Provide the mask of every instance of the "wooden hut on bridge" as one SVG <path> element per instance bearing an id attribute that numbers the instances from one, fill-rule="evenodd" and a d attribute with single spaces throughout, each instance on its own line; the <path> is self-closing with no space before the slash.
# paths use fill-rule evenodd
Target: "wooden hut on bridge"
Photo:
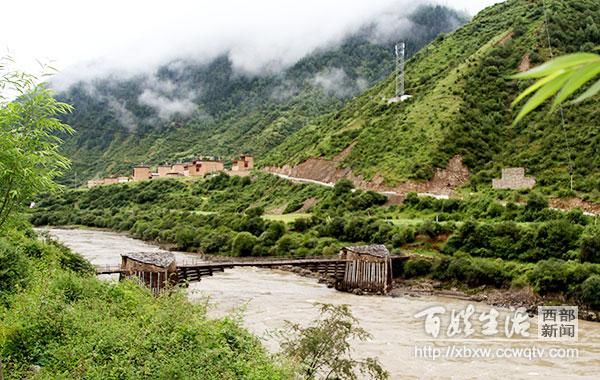
<path id="1" fill-rule="evenodd" d="M 346 260 L 345 270 L 343 279 L 339 286 L 339 290 L 350 291 L 358 289 L 370 292 L 378 292 L 385 293 L 392 288 L 392 261 L 389 250 L 383 245 L 365 245 L 363 246 L 351 246 L 343 247 L 339 254 L 340 259 Z"/>
<path id="2" fill-rule="evenodd" d="M 134 252 L 122 254 L 121 273 L 121 277 L 136 277 L 144 284 L 151 289 L 154 294 L 157 294 L 168 285 L 172 285 L 176 284 L 178 280 L 177 275 L 177 270 L 175 258 L 173 254 L 168 252 Z"/>

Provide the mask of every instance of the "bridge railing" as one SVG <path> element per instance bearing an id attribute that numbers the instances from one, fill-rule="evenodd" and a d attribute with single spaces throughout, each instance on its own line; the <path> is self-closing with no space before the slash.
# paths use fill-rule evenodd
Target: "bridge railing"
<path id="1" fill-rule="evenodd" d="M 208 255 L 199 255 L 198 259 L 193 258 L 177 259 L 177 266 L 189 266 L 214 263 L 235 263 L 246 262 L 250 263 L 263 261 L 266 262 L 298 260 L 331 260 L 338 259 L 338 255 L 330 255 L 328 256 L 318 255 L 270 256 L 262 256 L 258 257 L 254 256 L 248 257 L 220 256 Z"/>
<path id="2" fill-rule="evenodd" d="M 99 273 L 119 273 L 121 270 L 121 265 L 119 264 L 115 264 L 109 265 L 111 264 L 107 264 L 105 265 L 95 265 L 96 272 Z"/>

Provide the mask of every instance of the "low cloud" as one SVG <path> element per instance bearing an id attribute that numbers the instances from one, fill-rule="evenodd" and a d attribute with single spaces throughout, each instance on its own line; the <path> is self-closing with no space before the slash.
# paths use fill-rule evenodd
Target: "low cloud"
<path id="1" fill-rule="evenodd" d="M 314 86 L 322 89 L 326 94 L 335 96 L 339 98 L 345 98 L 356 94 L 365 90 L 368 86 L 368 81 L 364 78 L 360 77 L 353 81 L 342 68 L 328 68 L 317 73 L 314 77 L 310 79 L 310 83 Z"/>
<path id="2" fill-rule="evenodd" d="M 170 80 L 163 80 L 159 79 L 155 76 L 150 76 L 144 83 L 144 89 L 137 100 L 140 105 L 145 105 L 154 109 L 161 120 L 168 120 L 175 116 L 188 117 L 192 115 L 197 108 L 195 101 L 199 94 L 198 90 L 187 89 L 183 86 L 179 86 Z"/>
<path id="3" fill-rule="evenodd" d="M 338 45 L 349 35 L 369 26 L 373 29 L 373 39 L 380 42 L 410 33 L 413 26 L 409 18 L 417 7 L 439 2 L 452 6 L 452 1 L 428 0 L 327 0 L 305 0 L 301 2 L 242 2 L 231 0 L 217 2 L 192 4 L 179 4 L 152 16 L 157 20 L 152 26 L 146 25 L 136 32 L 137 40 L 120 41 L 121 46 L 105 52 L 94 59 L 78 63 L 67 68 L 52 81 L 56 89 L 63 90 L 75 83 L 109 75 L 125 78 L 141 74 L 150 75 L 160 66 L 173 61 L 180 60 L 203 64 L 223 55 L 228 55 L 235 71 L 246 75 L 273 74 L 292 65 L 315 50 Z M 119 35 L 132 39 L 130 33 L 124 32 Z M 109 33 L 116 33 L 117 28 Z"/>

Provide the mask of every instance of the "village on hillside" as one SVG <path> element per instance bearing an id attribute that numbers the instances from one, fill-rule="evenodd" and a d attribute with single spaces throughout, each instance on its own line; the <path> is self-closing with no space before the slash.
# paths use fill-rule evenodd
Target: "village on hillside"
<path id="1" fill-rule="evenodd" d="M 149 165 L 140 165 L 133 167 L 131 176 L 112 176 L 100 179 L 92 179 L 87 182 L 87 187 L 90 188 L 103 185 L 109 185 L 121 183 L 144 181 L 160 178 L 177 177 L 202 177 L 208 174 L 219 172 L 224 172 L 231 175 L 243 176 L 247 176 L 254 167 L 254 159 L 252 155 L 242 154 L 240 158 L 232 161 L 232 166 L 230 170 L 226 170 L 223 160 L 211 159 L 198 159 L 190 162 L 171 164 L 159 164 L 155 173 Z"/>

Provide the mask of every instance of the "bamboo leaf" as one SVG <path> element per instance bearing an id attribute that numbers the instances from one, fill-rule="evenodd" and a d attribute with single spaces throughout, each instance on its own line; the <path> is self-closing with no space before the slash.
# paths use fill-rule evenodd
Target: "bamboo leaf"
<path id="1" fill-rule="evenodd" d="M 514 106 L 519 103 L 519 102 L 530 94 L 537 90 L 544 85 L 551 81 L 565 72 L 563 69 L 546 77 L 539 80 L 524 91 L 512 102 L 511 106 Z"/>
<path id="2" fill-rule="evenodd" d="M 591 80 L 599 74 L 600 74 L 600 62 L 598 63 L 592 63 L 587 65 L 576 71 L 571 74 L 570 78 L 563 87 L 555 99 L 552 106 L 552 111 L 554 111 L 559 104 L 560 104 L 587 82 Z"/>
<path id="3" fill-rule="evenodd" d="M 546 100 L 552 96 L 557 93 L 562 86 L 569 78 L 569 73 L 563 73 L 546 84 L 537 91 L 528 101 L 523 107 L 512 125 L 517 124 L 521 120 L 528 114 L 536 108 Z"/>
<path id="4" fill-rule="evenodd" d="M 600 62 L 600 55 L 589 53 L 576 53 L 556 58 L 528 71 L 514 75 L 510 78 L 517 79 L 523 79 L 540 78 L 552 74 L 558 70 L 572 68 L 572 67 L 593 62 Z"/>
<path id="5" fill-rule="evenodd" d="M 595 95 L 600 92 L 600 80 L 597 81 L 597 82 L 593 84 L 590 88 L 572 102 L 573 104 L 577 104 L 582 102 L 587 99 Z"/>

